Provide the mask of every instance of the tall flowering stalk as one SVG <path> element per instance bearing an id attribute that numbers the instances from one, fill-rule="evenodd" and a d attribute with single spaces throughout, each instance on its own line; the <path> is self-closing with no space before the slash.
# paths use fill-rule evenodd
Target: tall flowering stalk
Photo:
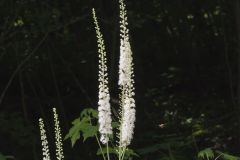
<path id="1" fill-rule="evenodd" d="M 119 71 L 119 79 L 118 84 L 121 90 L 120 97 L 120 119 L 119 117 L 120 122 L 118 138 L 119 138 L 118 149 L 118 156 L 119 160 L 123 160 L 125 152 L 133 137 L 135 119 L 135 102 L 134 98 L 133 61 L 132 52 L 129 40 L 129 31 L 128 29 L 126 5 L 124 4 L 123 0 L 119 0 L 120 8 L 120 48 Z M 109 135 L 112 134 L 111 117 L 110 103 L 109 102 L 110 98 L 108 86 L 107 70 L 106 59 L 107 61 L 105 47 L 103 37 L 100 31 L 98 24 L 96 14 L 93 8 L 93 16 L 97 38 L 98 45 L 99 59 L 99 99 L 98 103 L 99 119 L 99 131 L 101 135 L 101 143 L 108 144 L 109 139 Z"/>
<path id="2" fill-rule="evenodd" d="M 99 58 L 99 76 L 98 74 L 99 87 L 98 98 L 99 96 L 98 107 L 98 117 L 99 127 L 99 131 L 101 135 L 100 141 L 104 144 L 107 144 L 109 140 L 109 135 L 113 134 L 112 133 L 112 127 L 111 125 L 112 121 L 111 114 L 110 97 L 108 85 L 108 81 L 107 66 L 107 61 L 105 47 L 103 37 L 100 31 L 100 30 L 95 12 L 94 8 L 92 11 L 95 27 L 97 39 L 98 48 Z"/>
<path id="3" fill-rule="evenodd" d="M 64 158 L 63 149 L 62 138 L 61 133 L 61 129 L 59 124 L 58 115 L 56 111 L 56 108 L 53 108 L 54 124 L 55 139 L 56 151 L 56 158 L 59 160 L 63 160 Z"/>
<path id="4" fill-rule="evenodd" d="M 45 129 L 44 128 L 44 123 L 42 118 L 39 119 L 40 137 L 41 135 L 42 152 L 43 160 L 50 160 L 50 156 L 48 144 L 46 133 Z"/>
<path id="5" fill-rule="evenodd" d="M 120 153 L 122 150 L 123 157 L 126 147 L 130 144 L 133 137 L 134 129 L 134 124 L 136 119 L 135 116 L 136 111 L 135 110 L 134 90 L 134 83 L 133 76 L 134 78 L 133 69 L 133 61 L 132 52 L 129 40 L 129 33 L 128 27 L 126 5 L 125 5 L 123 0 L 119 0 L 120 6 L 120 50 L 119 71 L 119 79 L 118 83 L 120 87 L 121 92 L 120 94 L 121 102 L 121 106 L 122 112 L 121 110 L 120 125 L 120 130 L 119 141 Z"/>

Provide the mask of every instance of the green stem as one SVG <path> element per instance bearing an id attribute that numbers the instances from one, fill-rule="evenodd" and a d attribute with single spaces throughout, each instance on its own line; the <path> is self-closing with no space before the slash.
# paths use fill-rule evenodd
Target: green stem
<path id="1" fill-rule="evenodd" d="M 99 146 L 100 150 L 104 160 L 106 160 L 106 158 L 103 152 L 101 144 L 96 134 L 95 133 L 95 137 Z M 92 126 L 91 117 L 88 116 L 89 121 Z"/>
<path id="2" fill-rule="evenodd" d="M 123 160 L 125 155 L 126 147 L 124 147 L 122 151 L 121 160 Z"/>
<path id="3" fill-rule="evenodd" d="M 108 160 L 110 160 L 109 151 L 108 141 L 106 145 L 107 147 L 107 156 Z"/>
<path id="4" fill-rule="evenodd" d="M 96 139 L 100 149 L 102 155 L 104 160 L 106 160 L 106 158 L 103 152 L 102 147 L 98 138 L 96 134 L 95 135 Z"/>
<path id="5" fill-rule="evenodd" d="M 121 147 L 119 145 L 118 150 L 118 160 L 121 160 Z"/>

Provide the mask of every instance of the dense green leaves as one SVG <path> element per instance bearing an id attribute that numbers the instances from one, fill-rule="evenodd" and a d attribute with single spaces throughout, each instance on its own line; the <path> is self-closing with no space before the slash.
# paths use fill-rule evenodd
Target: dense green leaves
<path id="1" fill-rule="evenodd" d="M 92 137 L 93 137 L 97 134 L 98 128 L 97 126 L 87 125 L 82 129 L 83 135 L 84 140 L 82 141 L 84 141 L 89 138 Z"/>
<path id="2" fill-rule="evenodd" d="M 97 113 L 96 110 L 87 108 L 83 110 L 80 115 L 80 118 L 75 119 L 72 123 L 73 126 L 71 128 L 68 133 L 65 137 L 65 141 L 67 139 L 71 139 L 71 141 L 72 147 L 73 147 L 77 140 L 80 139 L 81 135 L 83 136 L 83 141 L 87 140 L 88 138 L 93 137 L 97 135 L 98 127 L 97 125 L 93 125 L 92 123 L 92 119 L 97 117 Z"/>
<path id="3" fill-rule="evenodd" d="M 98 113 L 97 110 L 91 108 L 87 108 L 85 109 L 81 112 L 80 117 L 84 118 L 85 117 L 93 118 L 97 118 Z"/>

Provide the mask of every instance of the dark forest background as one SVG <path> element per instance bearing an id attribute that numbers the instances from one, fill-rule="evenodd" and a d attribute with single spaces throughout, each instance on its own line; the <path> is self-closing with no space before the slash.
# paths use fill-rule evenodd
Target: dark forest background
<path id="1" fill-rule="evenodd" d="M 131 41 L 134 57 L 137 117 L 134 139 L 131 147 L 140 156 L 133 159 L 160 160 L 188 160 L 197 159 L 198 152 L 206 148 L 236 156 L 240 156 L 240 26 L 240 0 L 127 0 L 127 4 Z M 98 56 L 95 32 L 91 13 L 91 9 L 95 6 L 106 44 L 110 81 L 111 102 L 113 107 L 117 107 L 118 93 L 117 83 L 118 75 L 119 41 L 119 6 L 117 0 L 23 0 L 0 0 L 0 154 L 20 160 L 41 159 L 40 135 L 38 129 L 38 117 L 46 118 L 48 134 L 52 137 L 52 107 L 57 107 L 64 136 L 66 135 L 71 126 L 71 122 L 77 117 L 84 108 L 97 108 L 98 75 Z M 83 142 L 80 139 L 72 149 L 69 139 L 64 142 L 64 150 L 66 159 L 101 159 L 96 156 L 97 145 L 94 139 Z M 53 138 L 49 138 L 50 148 L 53 149 L 54 143 Z"/>

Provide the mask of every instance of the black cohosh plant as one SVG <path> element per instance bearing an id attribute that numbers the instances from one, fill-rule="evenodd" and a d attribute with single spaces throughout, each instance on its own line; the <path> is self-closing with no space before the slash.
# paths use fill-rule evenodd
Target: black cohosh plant
<path id="1" fill-rule="evenodd" d="M 117 133 L 118 141 L 117 147 L 118 159 L 120 160 L 124 159 L 124 155 L 126 150 L 132 139 L 135 119 L 135 101 L 133 97 L 134 93 L 133 66 L 133 61 L 131 48 L 129 40 L 128 28 L 126 7 L 123 1 L 124 0 L 120 0 L 120 49 L 119 72 L 119 79 L 118 84 L 121 92 L 120 93 L 119 127 L 118 126 L 119 132 Z M 105 47 L 104 43 L 103 36 L 100 31 L 95 11 L 93 8 L 93 16 L 97 38 L 98 45 L 99 59 L 99 90 L 98 113 L 99 131 L 101 136 L 100 141 L 108 147 L 109 136 L 113 133 L 111 123 L 112 123 L 110 102 L 110 98 L 108 86 L 107 61 Z M 110 160 L 108 152 L 107 154 L 107 158 Z"/>
<path id="2" fill-rule="evenodd" d="M 135 110 L 133 68 L 133 61 L 132 52 L 129 40 L 126 5 L 124 4 L 123 0 L 119 0 L 120 12 L 120 47 L 119 70 L 119 78 L 118 83 L 120 91 L 119 98 L 120 106 L 118 116 L 118 123 L 117 127 L 118 131 L 115 135 L 113 132 L 113 124 L 112 119 L 109 88 L 108 87 L 108 79 L 107 56 L 103 36 L 100 30 L 96 14 L 94 9 L 92 9 L 93 21 L 94 22 L 97 40 L 98 51 L 99 61 L 99 69 L 98 80 L 99 84 L 98 97 L 98 110 L 96 118 L 98 119 L 98 127 L 91 125 L 91 118 L 89 115 L 90 112 L 94 118 L 94 114 L 92 110 L 88 113 L 82 117 L 73 121 L 73 128 L 69 130 L 69 134 L 64 139 L 71 138 L 73 146 L 75 141 L 80 138 L 80 131 L 84 132 L 83 133 L 84 140 L 89 137 L 96 137 L 102 156 L 104 160 L 109 160 L 114 157 L 110 157 L 110 152 L 113 153 L 114 152 L 117 156 L 118 160 L 122 160 L 126 158 L 126 154 L 129 146 L 133 137 L 135 118 Z M 54 107 L 53 111 L 54 115 L 55 132 L 56 150 L 56 158 L 59 160 L 63 160 L 64 158 L 62 143 L 61 132 L 59 125 L 58 116 Z M 50 160 L 47 138 L 45 133 L 43 121 L 44 120 L 40 119 L 39 123 L 41 134 L 43 156 L 43 160 Z M 100 139 L 98 138 L 98 134 L 94 132 L 97 127 L 100 135 Z M 112 141 L 113 137 L 117 137 L 117 142 L 116 144 Z M 82 123 L 86 126 L 83 127 Z M 111 144 L 111 150 L 109 149 Z M 104 145 L 105 147 L 101 146 Z"/>

